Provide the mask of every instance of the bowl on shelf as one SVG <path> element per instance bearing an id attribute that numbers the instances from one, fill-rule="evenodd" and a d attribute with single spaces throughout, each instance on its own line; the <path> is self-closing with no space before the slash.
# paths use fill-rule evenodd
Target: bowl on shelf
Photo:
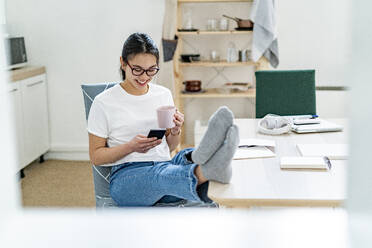
<path id="1" fill-rule="evenodd" d="M 182 83 L 185 85 L 185 92 L 197 92 L 201 91 L 201 81 L 199 80 L 187 80 Z"/>
<path id="2" fill-rule="evenodd" d="M 181 54 L 181 61 L 184 62 L 190 63 L 191 62 L 196 61 L 200 61 L 200 54 Z"/>

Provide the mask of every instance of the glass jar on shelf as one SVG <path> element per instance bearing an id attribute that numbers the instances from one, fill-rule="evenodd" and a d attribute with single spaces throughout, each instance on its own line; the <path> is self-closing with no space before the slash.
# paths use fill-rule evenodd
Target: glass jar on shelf
<path id="1" fill-rule="evenodd" d="M 186 9 L 186 10 L 184 14 L 184 17 L 183 28 L 187 30 L 189 30 L 193 29 L 192 13 L 192 9 L 190 8 Z"/>
<path id="2" fill-rule="evenodd" d="M 208 19 L 207 22 L 207 30 L 210 31 L 217 31 L 217 19 Z"/>
<path id="3" fill-rule="evenodd" d="M 222 31 L 227 31 L 229 28 L 229 20 L 225 18 L 221 18 L 219 22 L 219 30 Z"/>
<path id="4" fill-rule="evenodd" d="M 210 61 L 213 62 L 219 62 L 220 60 L 220 56 L 218 51 L 214 50 L 213 49 L 210 53 Z"/>
<path id="5" fill-rule="evenodd" d="M 238 60 L 238 52 L 234 43 L 235 42 L 230 41 L 228 45 L 227 52 L 227 62 L 233 63 L 231 62 L 237 62 Z"/>

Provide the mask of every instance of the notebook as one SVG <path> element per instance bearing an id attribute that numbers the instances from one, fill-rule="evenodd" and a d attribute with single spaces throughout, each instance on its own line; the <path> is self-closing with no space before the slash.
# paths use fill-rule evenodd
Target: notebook
<path id="1" fill-rule="evenodd" d="M 348 146 L 345 144 L 297 144 L 297 148 L 302 156 L 307 157 L 319 157 L 325 156 L 332 160 L 344 160 L 348 158 Z"/>
<path id="2" fill-rule="evenodd" d="M 282 157 L 280 163 L 281 170 L 282 169 L 311 169 L 324 170 L 328 170 L 331 168 L 331 164 L 328 158 L 326 157 Z"/>
<path id="3" fill-rule="evenodd" d="M 297 133 L 308 133 L 325 132 L 342 131 L 343 129 L 344 128 L 340 125 L 321 119 L 319 119 L 320 123 L 315 124 L 295 125 L 294 124 L 291 126 L 291 130 Z"/>
<path id="4" fill-rule="evenodd" d="M 275 157 L 275 153 L 272 151 L 276 145 L 274 140 L 262 139 L 241 139 L 239 145 L 238 149 L 234 155 L 233 159 L 243 159 L 258 158 Z M 268 147 L 272 148 L 272 150 L 271 151 Z"/>
<path id="5" fill-rule="evenodd" d="M 239 148 L 237 150 L 234 155 L 233 159 L 237 160 L 240 159 L 260 158 L 273 157 L 275 157 L 275 153 L 266 147 L 262 146 L 263 147 L 258 146 L 257 147 Z"/>

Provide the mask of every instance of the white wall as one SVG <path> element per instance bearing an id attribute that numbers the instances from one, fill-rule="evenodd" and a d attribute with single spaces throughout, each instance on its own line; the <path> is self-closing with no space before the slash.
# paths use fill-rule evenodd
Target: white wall
<path id="1" fill-rule="evenodd" d="M 324 0 L 302 1 L 278 0 L 278 29 L 280 53 L 280 64 L 279 69 L 301 69 L 312 68 L 316 69 L 316 84 L 326 86 L 348 86 L 347 73 L 349 69 L 349 64 L 351 53 L 351 0 Z"/>
<path id="2" fill-rule="evenodd" d="M 144 0 L 128 1 L 119 0 L 113 1 L 86 0 L 74 1 L 46 0 L 7 0 L 7 16 L 8 30 L 11 35 L 24 35 L 30 64 L 46 66 L 48 84 L 52 150 L 62 151 L 69 150 L 76 151 L 87 150 L 87 135 L 82 93 L 79 86 L 83 83 L 114 81 L 120 80 L 119 71 L 119 60 L 123 43 L 130 34 L 138 31 L 148 33 L 156 41 L 160 41 L 164 5 L 162 0 L 156 0 L 148 1 Z"/>
<path id="3" fill-rule="evenodd" d="M 344 118 L 350 116 L 350 90 L 344 91 L 321 90 L 317 90 L 316 93 L 316 107 L 317 113 L 320 117 L 335 118 Z"/>
<path id="4" fill-rule="evenodd" d="M 130 33 L 137 31 L 149 33 L 156 41 L 160 42 L 164 4 L 164 0 L 116 1 L 91 1 L 85 0 L 75 1 L 39 0 L 30 1 L 24 0 L 7 0 L 7 14 L 8 28 L 10 35 L 25 35 L 30 64 L 46 65 L 49 88 L 49 94 L 52 152 L 49 156 L 74 159 L 83 158 L 87 159 L 87 137 L 82 95 L 80 89 L 80 84 L 86 82 L 119 81 L 119 58 L 123 42 Z M 281 65 L 279 69 L 296 68 L 317 68 L 317 85 L 348 85 L 343 75 L 350 46 L 348 29 L 349 19 L 349 0 L 335 1 L 300 1 L 280 0 L 278 7 L 278 27 Z M 210 100 L 201 100 L 195 99 L 186 103 L 187 143 L 193 143 L 193 124 L 195 119 L 206 120 L 220 104 L 224 104 L 232 108 L 237 117 L 254 117 L 253 103 L 245 99 L 230 100 L 226 99 Z M 207 4 L 207 10 L 202 13 L 203 18 L 195 21 L 203 24 L 199 28 L 205 28 L 206 19 L 219 16 L 223 13 L 234 15 L 234 11 L 224 6 L 208 11 L 208 5 L 214 4 Z M 332 109 L 327 105 L 318 107 L 319 112 L 331 113 Z M 245 13 L 243 8 L 239 8 L 239 17 L 248 17 L 249 13 Z M 194 8 L 195 13 L 201 10 Z M 212 76 L 213 71 L 206 73 Z M 235 75 L 233 69 L 230 75 Z M 199 75 L 204 72 L 195 72 Z"/>

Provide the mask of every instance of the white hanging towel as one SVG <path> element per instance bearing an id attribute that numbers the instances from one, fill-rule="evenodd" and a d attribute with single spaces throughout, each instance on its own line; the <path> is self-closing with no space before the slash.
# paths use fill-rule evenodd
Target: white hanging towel
<path id="1" fill-rule="evenodd" d="M 253 34 L 252 49 L 252 59 L 256 62 L 263 56 L 267 58 L 271 65 L 275 68 L 279 65 L 279 61 L 278 44 L 276 26 L 276 0 L 254 0 L 251 11 L 250 19 L 254 24 Z"/>

